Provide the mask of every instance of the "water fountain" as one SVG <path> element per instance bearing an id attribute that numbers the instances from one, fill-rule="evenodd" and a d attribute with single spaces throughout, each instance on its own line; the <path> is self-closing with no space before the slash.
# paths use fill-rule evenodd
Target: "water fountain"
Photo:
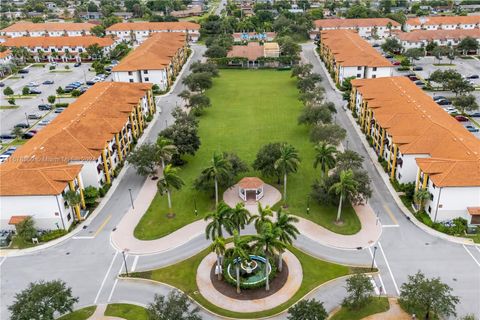
<path id="1" fill-rule="evenodd" d="M 265 258 L 260 256 L 254 255 L 249 255 L 249 260 L 245 260 L 240 263 L 240 281 L 241 285 L 245 287 L 258 285 L 260 283 L 265 281 L 265 271 L 267 267 L 266 260 Z M 240 258 L 235 258 L 227 267 L 227 276 L 234 282 L 236 282 L 236 265 Z M 272 270 L 271 266 L 269 264 L 268 274 L 270 274 Z"/>

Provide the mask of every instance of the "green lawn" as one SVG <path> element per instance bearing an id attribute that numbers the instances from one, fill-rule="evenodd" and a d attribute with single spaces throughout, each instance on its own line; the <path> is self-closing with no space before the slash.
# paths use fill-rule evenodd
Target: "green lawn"
<path id="1" fill-rule="evenodd" d="M 213 312 L 227 317 L 242 318 L 257 318 L 269 316 L 281 312 L 303 297 L 309 292 L 320 285 L 330 280 L 356 272 L 362 272 L 368 270 L 363 268 L 354 268 L 324 261 L 315 258 L 293 247 L 287 248 L 298 258 L 301 263 L 303 271 L 303 280 L 300 288 L 290 300 L 275 308 L 266 311 L 253 313 L 242 313 L 234 312 L 220 308 L 210 303 L 199 294 L 196 282 L 196 272 L 201 261 L 209 252 L 207 249 L 188 259 L 171 266 L 150 271 L 143 272 L 131 273 L 130 276 L 135 277 L 149 279 L 172 285 L 186 293 L 200 304 Z"/>
<path id="2" fill-rule="evenodd" d="M 96 309 L 96 306 L 89 306 L 91 307 L 86 307 L 75 311 L 59 318 L 56 320 L 85 320 L 92 316 Z"/>
<path id="3" fill-rule="evenodd" d="M 333 224 L 337 208 L 332 206 L 325 207 L 310 201 L 310 214 L 306 216 L 306 203 L 312 184 L 319 174 L 313 168 L 314 148 L 308 138 L 309 128 L 297 125 L 297 118 L 302 107 L 298 99 L 298 93 L 295 86 L 296 80 L 290 77 L 290 71 L 256 70 L 222 70 L 220 78 L 215 78 L 213 88 L 207 91 L 213 105 L 200 118 L 199 132 L 202 146 L 194 157 L 186 157 L 188 163 L 182 167 L 180 174 L 187 185 L 180 191 L 174 192 L 172 199 L 176 218 L 167 219 L 167 198 L 157 195 L 135 230 L 135 237 L 144 240 L 157 239 L 170 233 L 183 226 L 203 217 L 206 212 L 214 209 L 213 193 L 196 192 L 192 187 L 193 181 L 208 164 L 214 152 L 234 152 L 251 165 L 259 148 L 263 145 L 272 142 L 289 142 L 298 149 L 302 162 L 298 172 L 289 176 L 288 183 L 288 199 L 289 209 L 292 213 L 309 219 L 335 232 L 346 234 L 353 234 L 359 231 L 361 227 L 358 218 L 351 207 L 347 206 L 343 213 L 344 224 L 340 226 Z M 194 199 L 196 200 L 199 216 L 194 216 Z M 267 183 L 277 183 L 263 177 Z M 246 175 L 260 175 L 252 171 Z M 276 185 L 280 190 L 281 186 Z"/>
<path id="4" fill-rule="evenodd" d="M 120 304 L 109 304 L 105 312 L 105 316 L 109 316 L 122 318 L 128 320 L 148 320 L 148 314 L 146 309 L 142 307 L 136 305 L 128 304 L 124 304 L 118 303 Z"/>
<path id="5" fill-rule="evenodd" d="M 342 308 L 329 319 L 331 320 L 359 320 L 363 318 L 377 313 L 381 313 L 389 310 L 389 303 L 387 297 L 374 297 L 365 307 L 358 310 L 350 310 L 346 308 Z"/>

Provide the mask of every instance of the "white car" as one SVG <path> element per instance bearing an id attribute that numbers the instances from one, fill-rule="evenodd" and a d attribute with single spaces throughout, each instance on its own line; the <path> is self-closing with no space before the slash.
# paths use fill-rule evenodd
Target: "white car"
<path id="1" fill-rule="evenodd" d="M 41 126 L 44 126 L 50 123 L 50 120 L 43 120 L 39 122 L 40 127 Z"/>
<path id="2" fill-rule="evenodd" d="M 39 84 L 35 82 L 31 82 L 27 84 L 27 87 L 38 87 L 39 85 Z"/>

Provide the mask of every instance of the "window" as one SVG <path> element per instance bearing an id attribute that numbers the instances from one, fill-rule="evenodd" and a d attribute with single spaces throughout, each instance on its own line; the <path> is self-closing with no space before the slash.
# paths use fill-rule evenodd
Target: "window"
<path id="1" fill-rule="evenodd" d="M 430 200 L 433 201 L 434 196 L 431 192 L 430 195 Z"/>
<path id="2" fill-rule="evenodd" d="M 67 221 L 70 221 L 71 220 L 71 216 L 70 212 L 67 216 Z"/>
<path id="3" fill-rule="evenodd" d="M 372 78 L 376 78 L 376 75 L 372 75 Z"/>
<path id="4" fill-rule="evenodd" d="M 132 75 L 133 74 L 132 71 L 128 71 L 128 75 Z"/>
<path id="5" fill-rule="evenodd" d="M 129 82 L 132 83 L 134 82 L 133 79 L 129 79 Z"/>
<path id="6" fill-rule="evenodd" d="M 377 67 L 373 67 L 373 71 L 377 71 Z"/>
<path id="7" fill-rule="evenodd" d="M 68 205 L 67 201 L 64 201 L 64 207 L 66 208 Z"/>
<path id="8" fill-rule="evenodd" d="M 428 207 L 428 212 L 431 213 L 431 206 Z"/>
<path id="9" fill-rule="evenodd" d="M 361 74 L 357 74 L 356 76 L 357 78 L 361 78 Z"/>
<path id="10" fill-rule="evenodd" d="M 143 74 L 148 74 L 148 70 L 143 70 Z"/>
<path id="11" fill-rule="evenodd" d="M 144 81 L 148 81 L 147 82 L 150 80 L 148 79 L 150 78 L 146 77 L 145 76 Z"/>
<path id="12" fill-rule="evenodd" d="M 361 68 L 363 67 L 359 66 L 358 65 L 357 70 L 361 70 Z"/>

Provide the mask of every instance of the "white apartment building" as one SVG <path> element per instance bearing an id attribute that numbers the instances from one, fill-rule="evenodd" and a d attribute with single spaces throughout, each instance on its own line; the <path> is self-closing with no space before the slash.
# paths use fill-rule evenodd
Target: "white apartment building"
<path id="1" fill-rule="evenodd" d="M 166 91 L 171 84 L 174 78 L 178 73 L 186 60 L 187 56 L 186 48 L 187 44 L 185 34 L 179 33 L 158 33 L 153 35 L 123 59 L 112 70 L 114 81 L 136 83 L 152 83 L 158 85 L 161 91 Z"/>
<path id="2" fill-rule="evenodd" d="M 430 43 L 434 43 L 439 46 L 457 46 L 464 38 L 469 37 L 476 39 L 480 43 L 480 29 L 468 29 L 438 30 L 414 30 L 410 32 L 404 32 L 395 34 L 395 36 L 401 43 L 404 49 L 417 48 L 425 48 Z"/>
<path id="3" fill-rule="evenodd" d="M 128 41 L 132 41 L 138 44 L 142 43 L 154 33 L 178 33 L 185 34 L 189 41 L 196 42 L 200 35 L 199 31 L 200 29 L 200 25 L 192 22 L 182 21 L 177 22 L 132 22 L 118 23 L 111 26 L 106 29 L 106 34 L 111 35 L 121 40 Z"/>
<path id="4" fill-rule="evenodd" d="M 411 18 L 407 20 L 404 26 L 405 31 L 409 32 L 415 30 L 443 30 L 466 29 L 475 29 L 480 27 L 480 16 L 476 15 L 470 16 L 430 16 Z"/>
<path id="5" fill-rule="evenodd" d="M 475 217 L 471 212 L 478 212 L 474 208 L 480 208 L 480 154 L 480 141 L 470 133 L 451 116 L 436 104 L 433 100 L 406 77 L 389 77 L 387 78 L 353 80 L 350 107 L 359 120 L 361 128 L 369 140 L 377 155 L 385 161 L 390 178 L 402 183 L 414 183 L 417 189 L 427 189 L 431 195 L 424 208 L 433 221 L 443 221 L 461 217 L 472 223 L 480 224 L 480 219 Z"/>
<path id="6" fill-rule="evenodd" d="M 12 38 L 29 36 L 30 37 L 45 37 L 43 36 L 58 37 L 65 36 L 78 37 L 87 35 L 91 35 L 90 29 L 96 25 L 88 23 L 69 23 L 65 22 L 61 23 L 41 23 L 19 22 L 0 30 L 0 35 L 7 36 Z"/>
<path id="7" fill-rule="evenodd" d="M 38 229 L 67 229 L 76 220 L 84 220 L 86 213 L 83 191 L 85 187 L 91 186 L 99 188 L 109 184 L 118 172 L 117 166 L 124 161 L 134 142 L 142 133 L 146 124 L 145 117 L 155 113 L 155 105 L 150 84 L 139 84 L 105 82 L 96 84 L 81 96 L 47 126 L 14 153 L 7 161 L 0 165 L 0 210 L 2 214 L 0 218 L 0 229 L 13 229 L 14 224 L 26 216 L 33 217 Z M 62 196 L 69 190 L 77 192 L 82 199 L 81 204 L 72 209 Z"/>
<path id="8" fill-rule="evenodd" d="M 401 25 L 396 21 L 386 18 L 376 18 L 354 19 L 343 19 L 339 18 L 337 19 L 322 19 L 314 21 L 314 29 L 310 34 L 311 39 L 318 38 L 321 31 L 328 30 L 355 30 L 362 38 L 380 38 L 380 39 L 388 37 L 395 31 L 401 31 Z"/>
<path id="9" fill-rule="evenodd" d="M 328 30 L 320 32 L 319 50 L 320 56 L 329 70 L 332 74 L 337 84 L 341 84 L 346 78 L 378 78 L 391 76 L 393 72 L 393 67 L 392 63 L 381 55 L 355 32 L 351 30 Z"/>

